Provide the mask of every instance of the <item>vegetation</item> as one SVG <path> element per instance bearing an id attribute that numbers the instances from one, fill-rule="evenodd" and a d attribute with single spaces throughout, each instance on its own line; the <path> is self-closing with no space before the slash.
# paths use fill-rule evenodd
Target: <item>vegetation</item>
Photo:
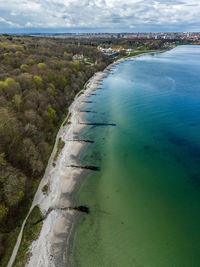
<path id="1" fill-rule="evenodd" d="M 27 261 L 28 260 L 30 256 L 29 247 L 33 241 L 37 239 L 42 227 L 43 221 L 43 216 L 40 211 L 39 207 L 36 206 L 32 211 L 28 219 L 24 228 L 22 240 L 20 245 L 18 253 L 15 261 L 13 265 L 13 267 L 18 267 L 25 266 Z"/>
<path id="2" fill-rule="evenodd" d="M 83 94 L 85 93 L 82 91 L 81 91 L 77 94 L 77 98 L 78 97 Z"/>
<path id="3" fill-rule="evenodd" d="M 54 163 L 56 161 L 60 153 L 65 145 L 65 142 L 60 138 L 59 138 L 57 146 L 57 150 L 55 155 L 54 158 Z"/>
<path id="4" fill-rule="evenodd" d="M 130 57 L 135 56 L 146 53 L 150 53 L 149 52 L 143 51 L 139 52 L 133 52 L 127 53 L 127 56 Z"/>
<path id="5" fill-rule="evenodd" d="M 96 47 L 100 46 L 104 48 L 110 48 L 108 47 L 117 48 L 122 48 L 127 49 L 129 48 L 137 50 L 150 50 L 165 49 L 172 45 L 176 44 L 177 45 L 185 44 L 189 43 L 185 40 L 178 39 L 172 40 L 168 39 L 164 40 L 164 39 L 160 40 L 136 39 L 115 38 L 101 38 L 87 39 L 81 38 L 83 39 L 78 39 L 72 40 L 74 39 L 68 39 L 69 44 L 70 43 L 74 43 L 78 44 L 79 41 L 80 45 L 84 45 Z M 96 62 L 94 61 L 92 60 L 92 62 Z"/>
<path id="6" fill-rule="evenodd" d="M 33 186 L 32 191 L 32 195 L 30 195 L 30 200 L 26 203 L 24 205 L 20 205 L 18 208 L 19 212 L 23 215 L 16 221 L 14 230 L 13 230 L 9 232 L 5 232 L 0 234 L 1 238 L 0 237 L 1 243 L 2 244 L 10 244 L 10 245 L 6 247 L 6 249 L 4 253 L 4 255 L 1 259 L 1 266 L 7 266 L 7 264 L 9 260 L 13 250 L 13 248 L 17 240 L 17 238 L 19 234 L 22 223 L 27 213 L 25 212 L 27 206 L 27 209 L 30 208 L 31 204 L 31 200 L 34 195 L 35 191 L 36 192 L 39 182 L 39 180 L 35 180 L 33 184 L 31 185 Z M 24 214 L 23 212 L 24 210 Z"/>
<path id="7" fill-rule="evenodd" d="M 67 126 L 65 125 L 70 124 L 71 114 L 72 113 L 68 113 L 67 117 L 63 125 L 63 126 Z M 81 94 L 82 94 L 82 92 L 78 93 Z M 78 96 L 79 96 L 79 95 L 78 94 Z"/>
<path id="8" fill-rule="evenodd" d="M 42 192 L 46 195 L 48 193 L 48 189 L 49 187 L 47 183 L 42 189 Z"/>
<path id="9" fill-rule="evenodd" d="M 116 61 L 122 58 L 126 58 L 135 56 L 140 55 L 147 53 L 150 53 L 150 51 L 153 52 L 157 50 L 150 50 L 148 51 L 138 51 L 140 52 L 136 51 L 138 52 L 133 51 L 135 52 L 131 52 L 121 53 L 120 51 L 119 55 L 114 58 L 114 61 Z"/>
<path id="10" fill-rule="evenodd" d="M 79 45 L 73 40 L 46 38 L 7 36 L 0 36 L 0 152 L 0 184 L 1 188 L 0 193 L 0 265 L 5 266 L 14 245 L 21 224 L 30 206 L 35 191 L 43 174 L 54 143 L 56 133 L 59 126 L 67 113 L 67 109 L 73 100 L 75 95 L 81 90 L 88 79 L 97 71 L 103 70 L 110 62 L 110 59 L 100 52 L 94 47 L 81 44 Z M 72 57 L 76 54 L 82 54 L 96 64 L 90 65 L 81 61 L 72 62 Z M 61 139 L 58 144 L 58 149 L 56 155 L 56 159 L 64 145 Z"/>

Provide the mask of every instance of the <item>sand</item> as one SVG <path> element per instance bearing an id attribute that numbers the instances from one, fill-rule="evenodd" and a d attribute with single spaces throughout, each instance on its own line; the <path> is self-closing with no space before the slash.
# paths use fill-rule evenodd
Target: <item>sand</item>
<path id="1" fill-rule="evenodd" d="M 71 106 L 70 105 L 69 112 L 71 113 L 70 124 L 62 125 L 58 133 L 54 149 L 50 158 L 43 178 L 33 201 L 33 206 L 38 205 L 44 215 L 48 214 L 43 223 L 42 229 L 39 238 L 31 244 L 30 250 L 32 255 L 26 266 L 32 267 L 33 266 L 37 267 L 58 266 L 55 262 L 59 262 L 59 266 L 65 266 L 67 262 L 67 252 L 66 245 L 69 240 L 70 234 L 76 211 L 67 209 L 64 209 L 72 206 L 71 199 L 74 190 L 82 175 L 83 170 L 77 168 L 67 167 L 70 165 L 78 165 L 77 160 L 80 152 L 85 144 L 81 142 L 76 142 L 70 141 L 78 138 L 78 134 L 86 126 L 79 123 L 83 122 L 84 113 L 80 112 L 81 108 L 85 105 L 84 100 L 98 87 L 100 82 L 108 73 L 116 63 L 112 64 L 102 72 L 96 73 L 88 82 L 82 94 L 78 94 Z M 57 158 L 55 168 L 53 165 L 53 159 L 57 149 L 57 143 L 60 137 L 65 143 L 64 147 Z M 42 191 L 43 186 L 48 184 L 48 193 L 45 195 Z M 52 211 L 48 213 L 49 209 Z"/>

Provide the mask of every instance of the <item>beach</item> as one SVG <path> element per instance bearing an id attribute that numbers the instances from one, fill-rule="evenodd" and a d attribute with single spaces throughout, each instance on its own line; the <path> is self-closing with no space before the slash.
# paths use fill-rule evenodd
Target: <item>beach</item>
<path id="1" fill-rule="evenodd" d="M 69 109 L 70 117 L 70 123 L 68 124 L 63 123 L 58 133 L 53 151 L 48 163 L 43 179 L 42 179 L 33 201 L 32 210 L 34 206 L 38 205 L 44 215 L 48 213 L 43 223 L 42 229 L 38 240 L 33 242 L 30 248 L 32 256 L 26 266 L 55 266 L 55 262 L 59 259 L 63 263 L 59 266 L 66 265 L 67 261 L 67 250 L 65 248 L 69 240 L 70 234 L 74 220 L 77 211 L 68 208 L 73 206 L 72 199 L 73 193 L 77 184 L 85 170 L 68 166 L 73 165 L 77 165 L 77 159 L 81 150 L 86 145 L 82 142 L 72 140 L 78 140 L 79 134 L 85 126 L 83 119 L 84 112 L 79 112 L 85 104 L 84 102 L 99 85 L 100 81 L 107 75 L 112 67 L 119 62 L 110 65 L 102 72 L 96 73 L 87 83 L 81 94 L 79 93 L 72 104 Z M 57 144 L 60 137 L 65 144 L 54 165 L 54 159 L 57 149 Z M 44 194 L 41 189 L 46 185 L 48 185 L 48 193 Z M 63 251 L 63 255 L 59 254 Z"/>

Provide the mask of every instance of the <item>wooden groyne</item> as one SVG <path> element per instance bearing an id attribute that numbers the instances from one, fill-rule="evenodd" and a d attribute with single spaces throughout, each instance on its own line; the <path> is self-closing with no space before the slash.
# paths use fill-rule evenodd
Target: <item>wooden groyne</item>
<path id="1" fill-rule="evenodd" d="M 52 207 L 47 210 L 49 211 L 45 212 L 47 213 L 43 216 L 44 217 L 36 221 L 35 222 L 30 224 L 31 225 L 36 225 L 41 222 L 45 220 L 50 213 L 54 210 L 59 210 L 64 211 L 71 210 L 75 210 L 79 212 L 82 212 L 88 214 L 90 213 L 90 211 L 89 207 L 85 206 L 77 206 L 73 207 L 65 207 L 57 208 L 59 207 L 52 208 Z"/>
<path id="2" fill-rule="evenodd" d="M 75 210 L 81 212 L 88 214 L 90 213 L 90 209 L 86 206 L 79 206 L 77 207 L 70 207 L 69 209 Z"/>
<path id="3" fill-rule="evenodd" d="M 81 110 L 78 112 L 85 113 L 96 113 L 98 112 L 87 110 Z"/>
<path id="4" fill-rule="evenodd" d="M 84 103 L 95 103 L 92 101 L 81 101 Z"/>
<path id="5" fill-rule="evenodd" d="M 96 171 L 100 171 L 100 167 L 94 166 L 83 166 L 73 165 L 69 165 L 66 167 L 73 168 L 82 169 Z"/>
<path id="6" fill-rule="evenodd" d="M 99 94 L 92 93 L 88 95 L 85 96 L 88 97 L 95 96 Z"/>
<path id="7" fill-rule="evenodd" d="M 72 142 L 76 142 L 89 143 L 94 143 L 94 141 L 90 140 L 82 140 L 78 139 L 75 139 L 71 140 L 66 140 Z"/>
<path id="8" fill-rule="evenodd" d="M 116 124 L 112 123 L 80 123 L 81 125 L 94 126 L 116 126 Z"/>

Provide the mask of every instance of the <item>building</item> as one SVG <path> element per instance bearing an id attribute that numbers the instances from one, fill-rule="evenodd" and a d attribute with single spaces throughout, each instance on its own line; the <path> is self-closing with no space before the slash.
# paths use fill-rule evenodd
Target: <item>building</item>
<path id="1" fill-rule="evenodd" d="M 84 57 L 82 56 L 84 55 L 76 54 L 72 57 L 73 61 L 78 60 L 79 61 L 83 61 Z"/>

